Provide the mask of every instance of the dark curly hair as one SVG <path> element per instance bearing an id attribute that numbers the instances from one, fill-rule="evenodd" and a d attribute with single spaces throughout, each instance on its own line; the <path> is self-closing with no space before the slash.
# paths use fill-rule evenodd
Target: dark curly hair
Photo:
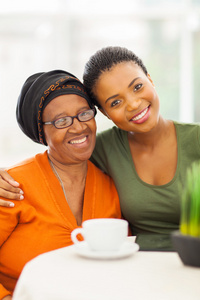
<path id="1" fill-rule="evenodd" d="M 88 62 L 86 63 L 83 76 L 83 82 L 90 97 L 93 103 L 94 104 L 98 107 L 100 107 L 96 96 L 94 93 L 94 88 L 101 74 L 105 71 L 109 71 L 111 68 L 119 63 L 124 62 L 133 62 L 139 66 L 147 76 L 148 73 L 147 70 L 142 61 L 142 60 L 131 51 L 123 47 L 115 47 L 109 46 L 111 47 L 106 47 L 101 49 L 91 56 Z"/>

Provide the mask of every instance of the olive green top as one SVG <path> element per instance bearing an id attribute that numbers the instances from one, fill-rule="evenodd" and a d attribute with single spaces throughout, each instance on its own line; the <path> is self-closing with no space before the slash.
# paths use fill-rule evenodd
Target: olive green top
<path id="1" fill-rule="evenodd" d="M 175 230 L 179 230 L 180 212 L 180 201 L 181 195 L 180 184 L 184 185 L 186 178 L 186 170 L 193 162 L 200 159 L 200 124 L 186 124 L 174 122 L 177 136 L 178 154 L 178 159 L 176 172 L 174 178 L 167 184 L 159 186 L 155 185 L 151 185 L 142 181 L 137 174 L 132 158 L 129 146 L 127 132 L 115 127 L 107 130 L 97 135 L 97 140 L 95 149 L 91 159 L 94 163 L 113 178 L 119 195 L 123 217 L 129 221 L 131 231 L 133 235 L 137 235 L 137 241 L 140 245 L 140 249 L 146 250 L 150 249 L 171 250 L 171 245 L 170 233 Z"/>

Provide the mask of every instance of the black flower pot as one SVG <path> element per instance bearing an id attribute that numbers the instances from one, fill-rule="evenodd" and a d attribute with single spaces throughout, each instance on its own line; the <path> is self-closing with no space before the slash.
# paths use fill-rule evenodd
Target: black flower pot
<path id="1" fill-rule="evenodd" d="M 193 237 L 188 235 L 184 235 L 179 232 L 181 231 L 176 231 L 172 233 L 172 241 L 174 248 L 178 253 L 183 263 L 186 265 L 198 267 L 200 267 L 200 238 Z"/>

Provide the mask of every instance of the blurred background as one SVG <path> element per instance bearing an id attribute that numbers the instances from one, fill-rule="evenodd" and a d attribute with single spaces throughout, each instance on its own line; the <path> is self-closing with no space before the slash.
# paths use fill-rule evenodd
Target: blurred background
<path id="1" fill-rule="evenodd" d="M 113 0 L 36 0 L 32 1 L 16 0 L 1 1 L 0 12 L 0 122 L 0 167 L 8 167 L 19 161 L 36 153 L 45 151 L 45 146 L 34 143 L 22 133 L 17 124 L 15 114 L 16 102 L 22 86 L 27 77 L 36 72 L 48 71 L 52 69 L 64 69 L 74 74 L 82 80 L 82 76 L 85 63 L 94 52 L 105 46 L 124 46 L 135 52 L 144 62 L 154 82 L 160 98 L 162 115 L 167 118 L 185 122 L 200 122 L 200 101 L 199 97 L 200 75 L 200 0 L 125 0 L 121 1 Z M 98 111 L 97 118 L 98 132 L 114 125 Z"/>

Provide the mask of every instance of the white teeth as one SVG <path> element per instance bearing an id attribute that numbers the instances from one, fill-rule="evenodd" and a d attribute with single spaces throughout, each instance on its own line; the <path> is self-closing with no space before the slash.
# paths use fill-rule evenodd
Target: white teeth
<path id="1" fill-rule="evenodd" d="M 79 140 L 75 140 L 69 142 L 72 144 L 78 144 L 82 143 L 86 141 L 86 137 L 83 138 Z"/>
<path id="2" fill-rule="evenodd" d="M 138 115 L 134 118 L 131 120 L 135 121 L 140 119 L 147 113 L 148 109 L 148 106 L 142 113 Z"/>

